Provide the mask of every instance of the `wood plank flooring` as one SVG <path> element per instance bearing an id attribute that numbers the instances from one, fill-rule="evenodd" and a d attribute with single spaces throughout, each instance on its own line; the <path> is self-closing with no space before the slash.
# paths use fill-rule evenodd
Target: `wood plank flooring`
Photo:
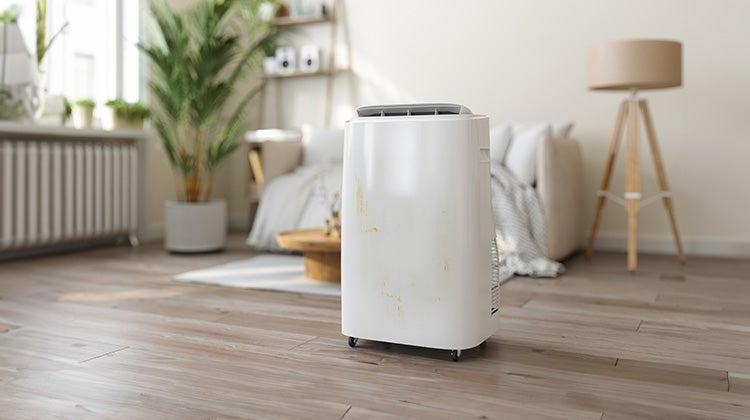
<path id="1" fill-rule="evenodd" d="M 170 282 L 171 275 L 253 256 L 236 236 L 225 253 L 196 256 L 168 255 L 157 243 L 134 249 L 123 247 L 12 261 L 0 262 L 0 418 L 161 418 L 378 419 L 419 418 L 438 419 L 750 419 L 750 261 L 691 258 L 683 268 L 674 257 L 640 255 L 638 274 L 627 274 L 624 253 L 597 253 L 590 262 L 578 256 L 567 262 L 567 273 L 557 279 L 516 278 L 502 286 L 500 330 L 482 347 L 464 352 L 459 363 L 450 362 L 447 352 L 360 340 L 357 348 L 350 349 L 340 331 L 340 303 L 338 298 L 245 290 Z"/>

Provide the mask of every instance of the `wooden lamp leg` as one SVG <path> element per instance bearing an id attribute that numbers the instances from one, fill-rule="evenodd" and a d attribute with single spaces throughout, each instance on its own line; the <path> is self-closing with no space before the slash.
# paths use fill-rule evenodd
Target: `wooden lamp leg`
<path id="1" fill-rule="evenodd" d="M 637 218 L 639 210 L 641 197 L 640 188 L 640 170 L 639 153 L 640 131 L 638 107 L 638 100 L 629 100 L 628 105 L 627 153 L 626 158 L 626 184 L 625 193 L 626 211 L 628 215 L 628 254 L 627 265 L 629 271 L 634 272 L 637 268 Z"/>
<path id="2" fill-rule="evenodd" d="M 669 194 L 670 191 L 662 161 L 656 135 L 647 101 L 641 100 L 639 103 L 643 117 L 652 154 L 660 186 L 661 192 Z M 674 213 L 673 201 L 671 195 L 663 195 L 663 202 L 669 218 L 673 233 L 678 254 L 679 261 L 684 264 L 686 260 L 683 249 L 679 231 Z"/>
<path id="3" fill-rule="evenodd" d="M 588 259 L 593 255 L 593 250 L 598 230 L 601 220 L 601 216 L 606 199 L 606 196 L 602 193 L 609 189 L 609 185 L 614 167 L 615 160 L 618 150 L 623 126 L 625 118 L 628 113 L 628 101 L 623 101 L 619 108 L 605 168 L 602 180 L 600 186 L 600 193 L 597 200 L 595 215 L 587 249 L 585 254 Z"/>

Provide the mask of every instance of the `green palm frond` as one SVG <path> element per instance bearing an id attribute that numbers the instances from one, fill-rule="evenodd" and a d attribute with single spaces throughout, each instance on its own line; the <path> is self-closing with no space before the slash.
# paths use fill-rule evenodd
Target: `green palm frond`
<path id="1" fill-rule="evenodd" d="M 170 165 L 174 168 L 179 168 L 179 161 L 175 145 L 176 143 L 171 131 L 169 129 L 167 125 L 162 118 L 156 117 L 153 122 L 162 140 L 162 144 Z"/>
<path id="2" fill-rule="evenodd" d="M 183 178 L 183 184 L 194 187 L 197 178 L 207 192 L 198 197 L 210 195 L 210 186 L 214 171 L 238 148 L 237 139 L 240 133 L 246 128 L 241 119 L 250 102 L 262 89 L 262 81 L 247 87 L 247 75 L 260 72 L 260 63 L 263 51 L 277 42 L 281 33 L 256 17 L 260 0 L 200 0 L 193 6 L 183 11 L 174 11 L 165 0 L 152 0 L 151 6 L 154 34 L 150 44 L 139 43 L 139 48 L 152 63 L 150 87 L 155 103 L 153 107 L 154 120 L 170 164 Z M 246 92 L 238 100 L 234 99 L 236 92 Z M 196 199 L 196 194 L 181 194 Z"/>
<path id="3" fill-rule="evenodd" d="M 264 89 L 264 84 L 259 85 L 245 94 L 232 114 L 227 121 L 227 124 L 230 125 L 238 124 L 243 112 L 250 101 Z"/>
<path id="4" fill-rule="evenodd" d="M 215 171 L 218 166 L 234 152 L 238 146 L 236 139 L 241 130 L 241 125 L 234 123 L 236 124 L 227 124 L 218 136 L 218 140 L 209 147 L 207 154 L 207 168 L 209 172 Z"/>

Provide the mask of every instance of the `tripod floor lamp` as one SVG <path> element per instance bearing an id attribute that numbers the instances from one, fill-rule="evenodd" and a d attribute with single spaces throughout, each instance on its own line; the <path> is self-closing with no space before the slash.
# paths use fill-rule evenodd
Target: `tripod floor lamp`
<path id="1" fill-rule="evenodd" d="M 595 215 L 586 253 L 589 258 L 592 254 L 603 208 L 608 198 L 624 206 L 628 217 L 628 270 L 632 272 L 637 269 L 637 218 L 640 208 L 661 198 L 669 218 L 680 262 L 684 263 L 685 259 L 679 232 L 674 214 L 672 195 L 669 189 L 647 100 L 637 95 L 640 90 L 677 87 L 682 85 L 682 52 L 681 43 L 667 40 L 627 40 L 596 44 L 588 50 L 588 88 L 592 90 L 625 90 L 631 93 L 620 105 L 597 201 Z M 642 200 L 640 188 L 640 150 L 641 124 L 645 125 L 645 130 L 655 166 L 661 192 L 655 197 Z M 626 133 L 626 181 L 624 198 L 620 198 L 608 191 L 615 160 L 624 126 Z"/>

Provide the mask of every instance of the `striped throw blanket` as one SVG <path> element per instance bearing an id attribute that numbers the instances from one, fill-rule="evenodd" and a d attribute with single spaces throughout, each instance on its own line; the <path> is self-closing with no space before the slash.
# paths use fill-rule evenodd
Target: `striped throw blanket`
<path id="1" fill-rule="evenodd" d="M 498 251 L 498 259 L 501 281 L 505 281 L 516 275 L 524 275 L 536 277 L 555 277 L 564 271 L 563 265 L 546 257 L 545 227 L 543 210 L 535 189 L 530 185 L 519 180 L 500 164 L 493 163 L 491 169 L 492 204 L 496 231 L 496 240 Z"/>

